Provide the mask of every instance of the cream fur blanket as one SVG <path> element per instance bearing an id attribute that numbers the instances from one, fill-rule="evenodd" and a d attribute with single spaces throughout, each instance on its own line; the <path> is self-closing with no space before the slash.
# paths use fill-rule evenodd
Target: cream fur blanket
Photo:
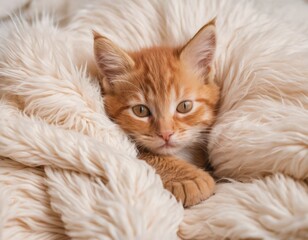
<path id="1" fill-rule="evenodd" d="M 0 239 L 121 239 L 253 239 L 308 239 L 308 13 L 308 4 L 300 0 L 236 0 L 196 0 L 106 1 L 49 1 L 45 0 L 9 1 L 1 0 L 0 81 Z M 185 211 L 163 187 L 159 176 L 144 162 L 137 159 L 134 147 L 118 127 L 108 120 L 105 114 L 96 79 L 96 68 L 93 61 L 91 29 L 95 30 L 108 37 L 126 49 L 134 49 L 155 44 L 180 44 L 190 38 L 202 25 L 215 16 L 217 20 L 218 50 L 216 55 L 217 83 L 222 87 L 222 100 L 218 119 L 210 136 L 209 154 L 217 176 L 230 179 L 231 183 L 218 183 L 215 195 L 203 203 Z"/>

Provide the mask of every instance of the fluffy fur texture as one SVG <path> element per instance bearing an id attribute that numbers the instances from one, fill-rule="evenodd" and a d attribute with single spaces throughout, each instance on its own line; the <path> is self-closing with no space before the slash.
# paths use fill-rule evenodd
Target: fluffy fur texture
<path id="1" fill-rule="evenodd" d="M 307 187 L 308 165 L 307 128 L 308 122 L 308 74 L 307 69 L 308 53 L 307 4 L 302 1 L 274 0 L 228 1 L 132 1 L 124 6 L 123 1 L 102 1 L 87 6 L 75 5 L 82 9 L 71 15 L 69 8 L 61 12 L 64 6 L 57 1 L 55 18 L 36 18 L 31 4 L 26 11 L 26 17 L 32 20 L 29 24 L 18 18 L 1 23 L 0 86 L 1 95 L 0 120 L 0 234 L 2 239 L 91 239 L 175 239 L 179 236 L 184 239 L 258 238 L 265 239 L 304 239 L 308 237 L 308 191 Z M 95 79 L 97 75 L 93 53 L 92 29 L 103 34 L 124 49 L 133 50 L 157 44 L 182 45 L 203 25 L 216 16 L 217 29 L 216 80 L 222 91 L 221 109 L 210 136 L 210 160 L 217 176 L 241 179 L 242 183 L 237 182 L 218 184 L 215 195 L 203 203 L 185 211 L 163 187 L 159 178 L 149 166 L 136 158 L 134 147 L 125 136 L 105 115 L 99 91 Z M 36 11 L 44 10 L 38 7 Z"/>

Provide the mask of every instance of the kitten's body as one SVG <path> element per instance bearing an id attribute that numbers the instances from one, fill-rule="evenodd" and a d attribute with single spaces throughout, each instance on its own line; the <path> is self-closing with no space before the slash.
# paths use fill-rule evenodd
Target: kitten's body
<path id="1" fill-rule="evenodd" d="M 204 200 L 212 194 L 214 186 L 214 181 L 208 173 L 194 166 L 204 166 L 204 153 L 200 147 L 204 142 L 204 133 L 213 122 L 215 115 L 215 109 L 219 95 L 218 87 L 213 83 L 213 72 L 212 61 L 215 48 L 215 29 L 213 21 L 198 32 L 195 37 L 182 48 L 152 47 L 136 52 L 127 53 L 102 36 L 95 34 L 95 42 L 94 49 L 98 65 L 103 74 L 102 83 L 106 113 L 135 141 L 140 151 L 139 157 L 145 160 L 157 170 L 161 177 L 165 187 L 171 191 L 186 206 L 190 206 Z"/>

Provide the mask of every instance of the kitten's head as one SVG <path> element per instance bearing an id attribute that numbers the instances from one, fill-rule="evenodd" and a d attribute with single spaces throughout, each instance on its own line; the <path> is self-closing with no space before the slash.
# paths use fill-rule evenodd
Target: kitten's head
<path id="1" fill-rule="evenodd" d="M 202 134 L 214 121 L 215 109 L 219 96 L 219 89 L 213 82 L 213 69 L 212 62 L 216 45 L 215 26 L 213 21 L 205 26 L 182 48 L 153 47 L 136 52 L 126 52 L 115 45 L 108 39 L 94 33 L 94 49 L 97 62 L 103 76 L 101 83 L 103 90 L 105 109 L 110 118 L 114 121 L 131 137 L 136 141 L 137 145 L 159 154 L 173 154 L 185 147 L 191 146 L 203 140 Z"/>

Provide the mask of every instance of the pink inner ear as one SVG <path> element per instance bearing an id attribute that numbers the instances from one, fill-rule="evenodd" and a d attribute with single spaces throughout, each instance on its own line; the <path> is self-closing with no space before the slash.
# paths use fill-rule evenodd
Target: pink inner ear
<path id="1" fill-rule="evenodd" d="M 186 63 L 191 65 L 191 66 L 196 72 L 202 74 L 200 75 L 204 75 L 209 72 L 207 66 L 210 66 L 213 60 L 216 46 L 216 42 L 215 25 L 208 25 L 199 31 L 188 43 L 184 48 L 181 53 L 181 57 Z"/>
<path id="2" fill-rule="evenodd" d="M 130 57 L 126 52 L 114 44 L 108 39 L 103 37 L 95 38 L 94 45 L 94 49 L 97 63 L 103 75 L 110 81 L 116 77 L 130 70 L 130 69 L 134 64 L 133 60 Z"/>
<path id="3" fill-rule="evenodd" d="M 103 49 L 105 50 L 99 52 L 97 55 L 97 62 L 103 74 L 109 79 L 111 79 L 116 76 L 123 73 L 125 71 L 126 65 L 125 58 L 123 57 L 119 54 L 118 55 L 111 49 Z"/>
<path id="4" fill-rule="evenodd" d="M 204 49 L 198 53 L 199 55 L 198 67 L 203 68 L 204 68 L 209 65 L 210 65 L 213 59 L 215 49 L 211 48 L 207 48 L 209 49 Z M 215 41 L 214 39 L 213 41 Z"/>

